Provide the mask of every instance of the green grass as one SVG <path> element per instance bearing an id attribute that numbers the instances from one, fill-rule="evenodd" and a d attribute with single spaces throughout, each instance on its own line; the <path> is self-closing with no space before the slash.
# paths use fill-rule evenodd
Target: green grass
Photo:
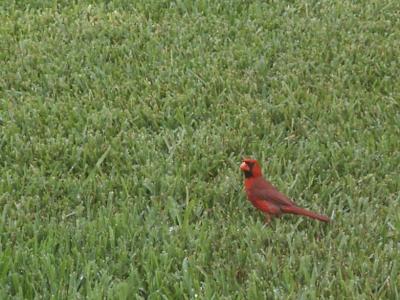
<path id="1" fill-rule="evenodd" d="M 375 1 L 199 1 L 194 5 L 189 1 L 110 1 L 107 5 L 89 1 L 20 1 L 4 0 L 0 7 L 0 298 L 179 299 L 314 299 L 400 299 L 400 183 L 399 176 L 400 154 L 400 2 L 395 0 Z M 301 205 L 333 217 L 333 222 L 327 225 L 296 216 L 285 216 L 264 228 L 262 214 L 255 210 L 245 198 L 239 165 L 243 156 L 251 156 L 260 160 L 267 178 Z"/>

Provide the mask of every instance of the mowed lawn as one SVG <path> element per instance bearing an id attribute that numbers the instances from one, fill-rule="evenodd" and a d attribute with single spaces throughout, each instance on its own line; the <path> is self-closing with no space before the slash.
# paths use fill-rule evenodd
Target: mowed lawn
<path id="1" fill-rule="evenodd" d="M 371 1 L 196 1 L 107 1 L 21 1 L 3 0 L 0 6 L 0 298 L 5 299 L 319 299 L 400 299 L 400 2 L 395 0 Z M 262 214 L 250 205 L 243 190 L 243 177 L 239 169 L 242 158 L 250 156 L 259 160 L 268 179 L 300 205 L 332 217 L 332 223 L 325 224 L 299 216 L 287 215 L 264 227 Z"/>

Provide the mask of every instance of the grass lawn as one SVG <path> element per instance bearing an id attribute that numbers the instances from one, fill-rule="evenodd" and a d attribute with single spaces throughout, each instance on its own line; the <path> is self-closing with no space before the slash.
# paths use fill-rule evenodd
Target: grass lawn
<path id="1" fill-rule="evenodd" d="M 238 1 L 136 1 L 114 0 L 102 5 L 89 1 L 24 1 L 2 0 L 0 8 L 0 299 L 91 299 L 400 299 L 400 1 Z M 333 222 L 327 225 L 303 217 L 288 215 L 264 226 L 263 217 L 246 199 L 239 165 L 244 156 L 257 157 L 267 178 L 300 205 L 331 217 Z"/>

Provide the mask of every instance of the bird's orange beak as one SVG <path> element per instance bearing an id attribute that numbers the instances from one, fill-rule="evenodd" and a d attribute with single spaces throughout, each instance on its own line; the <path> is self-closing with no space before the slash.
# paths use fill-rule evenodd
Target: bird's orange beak
<path id="1" fill-rule="evenodd" d="M 242 162 L 240 166 L 240 169 L 243 171 L 250 171 L 250 169 L 248 165 L 244 162 Z"/>

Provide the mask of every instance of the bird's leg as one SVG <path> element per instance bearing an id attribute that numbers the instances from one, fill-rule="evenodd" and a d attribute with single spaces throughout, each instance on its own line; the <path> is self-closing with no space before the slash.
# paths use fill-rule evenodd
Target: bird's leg
<path id="1" fill-rule="evenodd" d="M 267 213 L 263 213 L 265 214 L 265 217 L 264 224 L 267 225 L 270 223 L 271 219 L 271 215 Z"/>

